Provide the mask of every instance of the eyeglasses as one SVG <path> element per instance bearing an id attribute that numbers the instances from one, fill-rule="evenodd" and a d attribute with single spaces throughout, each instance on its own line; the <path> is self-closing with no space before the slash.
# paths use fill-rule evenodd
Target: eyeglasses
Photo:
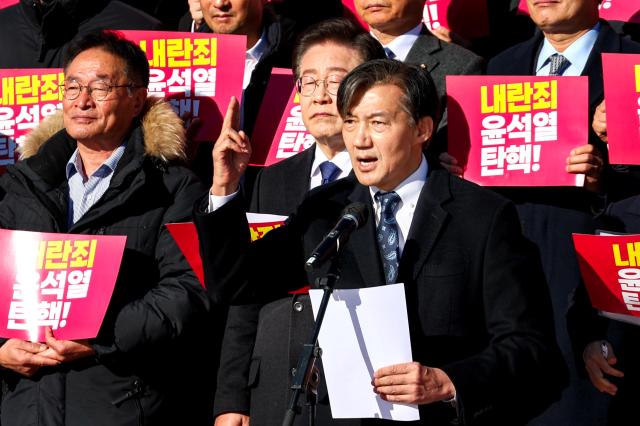
<path id="1" fill-rule="evenodd" d="M 322 84 L 327 92 L 332 95 L 337 95 L 338 89 L 343 78 L 342 76 L 336 75 L 329 75 L 325 80 L 317 80 L 309 76 L 300 77 L 296 82 L 296 90 L 303 96 L 312 96 L 318 86 Z"/>
<path id="2" fill-rule="evenodd" d="M 124 85 L 113 85 L 102 82 L 93 83 L 86 86 L 76 82 L 66 82 L 59 86 L 61 89 L 63 98 L 67 100 L 74 100 L 78 98 L 83 90 L 86 89 L 90 97 L 95 101 L 101 101 L 105 100 L 111 91 L 115 88 L 125 87 L 128 88 L 139 88 L 144 86 L 136 85 L 132 83 Z"/>

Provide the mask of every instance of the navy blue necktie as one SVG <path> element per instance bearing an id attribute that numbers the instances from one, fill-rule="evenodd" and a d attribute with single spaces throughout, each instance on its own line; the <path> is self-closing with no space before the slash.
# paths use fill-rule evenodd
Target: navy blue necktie
<path id="1" fill-rule="evenodd" d="M 557 53 L 549 56 L 550 64 L 549 76 L 561 76 L 564 72 L 572 63 L 562 55 Z"/>
<path id="2" fill-rule="evenodd" d="M 388 47 L 384 47 L 383 50 L 384 50 L 386 55 L 388 59 L 395 59 L 396 57 L 395 53 L 390 49 Z"/>
<path id="3" fill-rule="evenodd" d="M 394 192 L 378 192 L 374 195 L 380 204 L 380 220 L 377 229 L 377 236 L 379 249 L 382 257 L 386 283 L 388 284 L 395 283 L 398 274 L 399 258 L 399 234 L 398 225 L 395 216 L 395 212 L 398 207 L 401 200 L 400 196 Z"/>
<path id="4" fill-rule="evenodd" d="M 329 161 L 325 161 L 319 165 L 322 178 L 322 185 L 326 184 L 335 180 L 341 173 L 341 169 L 333 163 Z"/>

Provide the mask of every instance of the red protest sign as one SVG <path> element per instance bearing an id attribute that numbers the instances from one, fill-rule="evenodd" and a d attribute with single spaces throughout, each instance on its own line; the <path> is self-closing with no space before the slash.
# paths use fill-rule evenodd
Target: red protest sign
<path id="1" fill-rule="evenodd" d="M 299 95 L 294 88 L 290 94 L 286 107 L 283 113 L 263 165 L 268 166 L 301 152 L 312 145 L 316 141 L 313 137 L 307 130 L 303 122 Z"/>
<path id="2" fill-rule="evenodd" d="M 196 228 L 192 222 L 186 223 L 170 223 L 165 225 L 173 238 L 203 287 L 204 287 L 204 275 L 202 261 L 199 250 L 199 240 Z"/>
<path id="3" fill-rule="evenodd" d="M 253 133 L 252 142 L 253 151 L 250 161 L 250 165 L 257 166 L 264 166 L 266 162 L 272 144 L 275 138 L 278 127 L 285 111 L 290 111 L 290 104 L 291 94 L 294 88 L 293 72 L 289 69 L 277 68 L 273 68 L 269 82 L 266 89 L 264 98 L 257 117 Z"/>
<path id="4" fill-rule="evenodd" d="M 204 286 L 204 272 L 200 255 L 198 234 L 193 221 L 186 223 L 174 223 L 166 224 L 167 228 L 203 286 Z M 263 237 L 268 232 L 283 225 L 287 216 L 251 213 L 247 213 L 251 237 L 251 242 Z"/>
<path id="5" fill-rule="evenodd" d="M 423 18 L 425 24 L 431 31 L 441 26 L 446 28 L 466 39 L 473 39 L 489 35 L 488 11 L 486 1 L 482 0 L 426 0 L 423 12 Z"/>
<path id="6" fill-rule="evenodd" d="M 463 76 L 447 76 L 449 153 L 455 157 L 464 169 L 464 178 L 484 186 L 582 186 L 585 176 L 570 174 L 565 171 L 567 157 L 573 148 L 588 143 L 588 98 L 587 94 L 588 82 L 587 77 Z"/>
<path id="7" fill-rule="evenodd" d="M 20 1 L 18 0 L 0 0 L 0 9 L 2 9 L 13 5 L 18 3 Z"/>
<path id="8" fill-rule="evenodd" d="M 609 152 L 609 161 L 613 164 L 640 164 L 640 54 L 614 54 L 604 53 L 602 55 L 607 124 L 607 133 Z"/>
<path id="9" fill-rule="evenodd" d="M 62 69 L 6 69 L 0 71 L 0 175 L 4 172 L 5 167 L 15 163 L 18 157 L 17 148 L 23 143 L 27 133 L 39 124 L 42 119 L 56 112 L 56 110 L 62 107 L 62 98 L 59 86 L 64 80 Z"/>
<path id="10" fill-rule="evenodd" d="M 578 258 L 580 270 L 593 306 L 597 309 L 607 312 L 640 317 L 640 235 L 593 235 L 573 234 L 574 245 Z"/>
<path id="11" fill-rule="evenodd" d="M 150 67 L 150 81 L 148 91 L 149 95 L 166 98 L 172 105 L 179 115 L 189 112 L 195 117 L 202 117 L 202 124 L 194 138 L 196 141 L 216 140 L 220 132 L 224 114 L 232 95 L 241 100 L 246 44 L 246 36 L 196 33 L 150 31 L 122 31 L 124 36 L 138 44 L 146 52 Z"/>
<path id="12" fill-rule="evenodd" d="M 21 231 L 0 230 L 0 251 L 3 255 L 0 260 L 3 272 L 0 276 L 0 303 L 4 317 L 0 322 L 0 336 L 35 341 L 44 341 L 44 329 L 51 326 L 57 339 L 70 340 L 96 337 L 111 297 L 118 273 L 126 240 L 125 236 L 108 236 L 44 233 Z"/>

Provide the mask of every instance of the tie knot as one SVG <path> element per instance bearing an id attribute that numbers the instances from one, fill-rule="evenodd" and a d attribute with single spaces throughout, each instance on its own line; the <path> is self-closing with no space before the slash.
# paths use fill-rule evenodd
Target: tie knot
<path id="1" fill-rule="evenodd" d="M 384 51 L 388 59 L 395 59 L 396 55 L 395 54 L 390 48 L 386 47 L 384 47 Z"/>
<path id="2" fill-rule="evenodd" d="M 550 66 L 549 75 L 552 76 L 561 76 L 564 72 L 571 64 L 569 60 L 561 54 L 555 53 L 549 57 L 550 62 Z"/>
<path id="3" fill-rule="evenodd" d="M 322 183 L 323 185 L 327 183 L 331 182 L 337 178 L 341 171 L 341 169 L 333 163 L 329 161 L 324 161 L 319 165 L 322 178 Z"/>
<path id="4" fill-rule="evenodd" d="M 391 220 L 391 219 L 395 220 L 395 212 L 401 200 L 400 196 L 395 192 L 383 192 L 378 191 L 375 196 L 379 202 L 381 207 L 381 217 L 386 221 Z"/>

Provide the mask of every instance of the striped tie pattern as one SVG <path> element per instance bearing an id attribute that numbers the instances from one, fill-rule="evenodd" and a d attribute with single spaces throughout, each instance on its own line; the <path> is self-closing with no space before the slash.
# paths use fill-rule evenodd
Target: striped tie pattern
<path id="1" fill-rule="evenodd" d="M 550 67 L 549 76 L 561 76 L 564 72 L 572 63 L 562 55 L 557 53 L 549 56 L 550 63 Z"/>

